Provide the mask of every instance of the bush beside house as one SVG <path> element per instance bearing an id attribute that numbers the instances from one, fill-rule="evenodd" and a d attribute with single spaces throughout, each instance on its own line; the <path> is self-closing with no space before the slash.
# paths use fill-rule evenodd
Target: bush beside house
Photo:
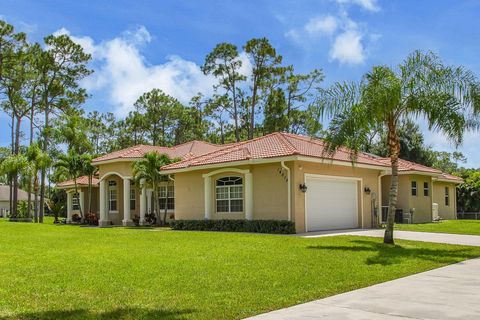
<path id="1" fill-rule="evenodd" d="M 184 230 L 207 231 L 241 232 L 265 233 L 276 234 L 295 234 L 295 226 L 294 222 L 277 220 L 177 220 L 170 222 L 172 230 Z"/>

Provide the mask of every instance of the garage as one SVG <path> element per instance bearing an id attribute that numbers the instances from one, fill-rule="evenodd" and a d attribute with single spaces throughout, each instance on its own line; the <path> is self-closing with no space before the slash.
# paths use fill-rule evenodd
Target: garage
<path id="1" fill-rule="evenodd" d="M 355 228 L 359 227 L 358 218 L 358 184 L 359 180 L 346 178 L 321 176 L 317 175 L 305 175 L 305 183 L 308 189 L 305 195 L 305 199 L 306 231 L 313 231 Z"/>

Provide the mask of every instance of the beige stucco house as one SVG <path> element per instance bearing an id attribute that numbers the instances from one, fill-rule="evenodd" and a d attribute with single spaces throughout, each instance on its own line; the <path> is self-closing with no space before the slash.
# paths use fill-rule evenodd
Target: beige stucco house
<path id="1" fill-rule="evenodd" d="M 115 224 L 131 225 L 133 217 L 137 216 L 140 224 L 145 222 L 145 213 L 152 211 L 152 192 L 146 184 L 135 185 L 132 178 L 132 164 L 149 151 L 167 154 L 171 157 L 181 157 L 180 161 L 162 168 L 166 177 L 159 190 L 160 209 L 164 210 L 166 205 L 170 219 L 272 219 L 293 221 L 298 232 L 375 226 L 382 219 L 381 208 L 388 204 L 388 192 L 390 175 L 389 160 L 369 154 L 360 153 L 353 165 L 348 149 L 340 149 L 333 155 L 326 154 L 324 143 L 320 140 L 298 135 L 283 133 L 275 133 L 252 140 L 225 145 L 215 145 L 199 141 L 194 141 L 171 148 L 140 145 L 111 153 L 92 160 L 99 169 L 98 179 L 95 183 L 93 198 L 101 227 Z M 413 222 L 427 222 L 439 217 L 454 220 L 456 211 L 455 186 L 463 181 L 459 178 L 444 174 L 438 170 L 402 160 L 400 164 L 400 186 L 398 208 L 407 213 L 413 212 Z M 68 192 L 68 221 L 78 208 L 78 203 L 87 204 L 87 186 L 82 182 L 78 196 L 74 194 L 71 180 L 58 184 Z M 85 176 L 78 179 L 85 182 Z"/>

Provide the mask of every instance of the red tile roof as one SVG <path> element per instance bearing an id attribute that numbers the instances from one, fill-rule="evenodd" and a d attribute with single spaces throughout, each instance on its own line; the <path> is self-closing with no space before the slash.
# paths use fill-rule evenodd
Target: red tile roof
<path id="1" fill-rule="evenodd" d="M 195 156 L 200 155 L 217 150 L 224 146 L 221 146 L 201 141 L 194 140 L 183 144 L 172 147 L 166 147 L 143 145 L 138 145 L 117 151 L 95 158 L 92 162 L 93 164 L 105 161 L 119 159 L 129 160 L 130 159 L 137 159 L 142 157 L 149 152 L 156 152 L 162 154 L 166 154 L 172 158 L 180 158 L 184 159 Z"/>
<path id="2" fill-rule="evenodd" d="M 438 177 L 440 181 L 441 180 L 446 180 L 458 183 L 462 183 L 465 181 L 460 177 L 445 173 L 443 173 Z"/>
<path id="3" fill-rule="evenodd" d="M 254 159 L 260 159 L 282 157 L 296 155 L 342 161 L 351 162 L 351 152 L 345 148 L 340 148 L 335 154 L 331 155 L 327 154 L 325 143 L 321 140 L 299 135 L 277 132 L 254 139 L 225 146 L 222 148 L 200 156 L 192 157 L 170 165 L 164 166 L 162 170 L 169 170 L 221 163 Z M 386 166 L 375 157 L 364 153 L 359 153 L 356 160 L 357 163 L 379 166 L 383 167 Z"/>
<path id="4" fill-rule="evenodd" d="M 168 154 L 172 158 L 181 158 L 181 161 L 162 167 L 163 170 L 172 170 L 216 164 L 257 159 L 264 159 L 291 156 L 302 156 L 336 161 L 351 162 L 351 151 L 346 148 L 340 148 L 332 155 L 327 152 L 325 141 L 305 136 L 286 133 L 277 132 L 260 137 L 251 140 L 223 145 L 217 145 L 201 141 L 193 141 L 172 147 L 166 147 L 139 145 L 113 152 L 97 158 L 92 161 L 93 164 L 116 159 L 132 160 L 141 158 L 145 154 L 152 151 Z M 399 172 L 419 172 L 429 174 L 439 174 L 439 179 L 457 182 L 463 182 L 461 178 L 446 174 L 436 169 L 405 160 L 399 158 Z M 356 161 L 357 163 L 386 168 L 390 168 L 390 158 L 384 158 L 365 153 L 358 153 Z M 73 180 L 59 183 L 58 186 L 73 185 Z M 79 184 L 88 185 L 88 181 L 84 182 L 83 177 L 79 177 Z"/>
<path id="5" fill-rule="evenodd" d="M 437 169 L 418 164 L 413 162 L 401 159 L 399 159 L 399 170 L 400 172 L 411 171 L 415 171 L 429 173 L 438 174 L 442 173 L 442 171 Z M 391 162 L 390 158 L 381 158 L 381 157 L 377 159 L 385 165 L 390 167 Z"/>
<path id="6" fill-rule="evenodd" d="M 88 176 L 81 176 L 76 179 L 77 181 L 77 185 L 81 187 L 88 186 Z M 73 180 L 69 180 L 61 182 L 57 184 L 57 187 L 67 187 L 74 186 L 74 180 L 72 179 Z M 100 180 L 94 177 L 92 180 L 92 185 L 94 186 L 98 186 Z"/>

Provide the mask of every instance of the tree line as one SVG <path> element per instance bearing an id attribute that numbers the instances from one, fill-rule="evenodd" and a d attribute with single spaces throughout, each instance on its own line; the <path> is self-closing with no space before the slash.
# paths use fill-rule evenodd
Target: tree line
<path id="1" fill-rule="evenodd" d="M 25 33 L 20 32 L 16 33 L 13 26 L 4 21 L 0 21 L 0 83 L 1 107 L 10 119 L 11 138 L 10 153 L 2 162 L 2 171 L 7 174 L 7 180 L 10 187 L 10 212 L 13 217 L 17 216 L 19 180 L 21 176 L 29 192 L 29 204 L 31 200 L 32 187 L 39 199 L 35 196 L 34 216 L 36 221 L 43 222 L 44 206 L 39 204 L 45 203 L 47 175 L 51 166 L 51 157 L 54 128 L 51 121 L 60 114 L 79 107 L 86 100 L 86 91 L 79 86 L 79 81 L 92 72 L 86 66 L 91 57 L 83 51 L 82 47 L 74 42 L 66 35 L 55 36 L 51 35 L 44 38 L 42 44 L 28 42 Z M 23 121 L 28 121 L 28 137 L 25 145 L 20 145 L 25 138 L 22 126 Z M 28 205 L 28 216 L 32 207 Z"/>

